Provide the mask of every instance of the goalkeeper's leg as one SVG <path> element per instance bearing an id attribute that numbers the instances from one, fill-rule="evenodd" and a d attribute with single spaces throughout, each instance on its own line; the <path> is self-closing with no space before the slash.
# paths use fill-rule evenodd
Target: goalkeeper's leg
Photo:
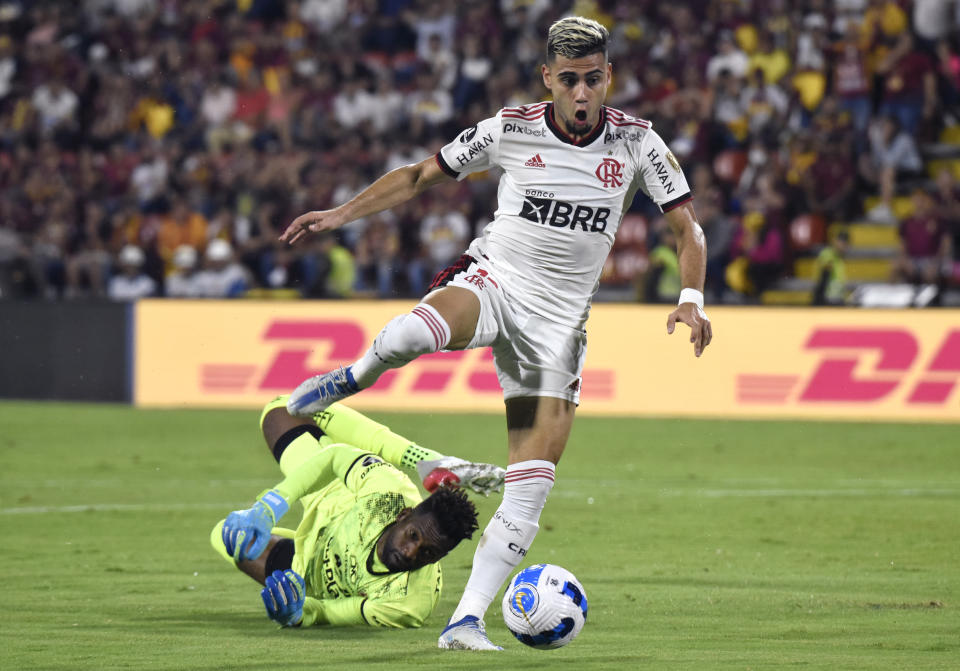
<path id="1" fill-rule="evenodd" d="M 277 398 L 266 405 L 261 416 L 261 427 L 268 445 L 277 457 L 276 443 L 286 431 L 298 426 L 306 426 L 315 422 L 314 430 L 298 429 L 304 432 L 309 432 L 319 440 L 325 435 L 330 442 L 345 443 L 380 456 L 388 462 L 398 467 L 405 468 L 412 473 L 417 473 L 417 464 L 422 461 L 438 460 L 445 456 L 436 451 L 423 447 L 404 437 L 391 431 L 388 427 L 373 420 L 359 412 L 340 403 L 336 403 L 313 416 L 312 420 L 297 418 L 279 410 L 285 410 L 288 396 L 284 395 Z"/>
<path id="2" fill-rule="evenodd" d="M 310 419 L 295 417 L 289 414 L 286 409 L 287 396 L 280 396 L 267 403 L 261 414 L 260 427 L 268 448 L 280 466 L 284 475 L 289 473 L 334 442 L 325 432 Z"/>
<path id="3" fill-rule="evenodd" d="M 440 459 L 445 456 L 433 450 L 423 447 L 392 431 L 388 427 L 373 420 L 359 412 L 340 403 L 336 403 L 313 417 L 318 425 L 333 441 L 346 443 L 378 455 L 395 466 L 405 468 L 412 473 L 417 473 L 417 465 L 419 461 Z"/>
<path id="4" fill-rule="evenodd" d="M 314 416 L 317 424 L 333 441 L 346 443 L 378 455 L 397 467 L 405 469 L 419 480 L 427 491 L 432 492 L 438 487 L 444 484 L 461 486 L 486 496 L 502 487 L 504 472 L 502 468 L 491 464 L 469 462 L 457 457 L 447 456 L 417 444 L 357 411 L 340 403 L 336 403 Z"/>

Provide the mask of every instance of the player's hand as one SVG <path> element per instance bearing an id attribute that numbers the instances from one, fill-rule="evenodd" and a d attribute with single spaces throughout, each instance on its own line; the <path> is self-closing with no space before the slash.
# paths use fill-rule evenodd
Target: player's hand
<path id="1" fill-rule="evenodd" d="M 337 209 L 321 211 L 311 211 L 298 216 L 285 230 L 278 240 L 293 244 L 304 238 L 309 234 L 332 230 L 338 228 L 347 222 L 342 217 Z"/>
<path id="2" fill-rule="evenodd" d="M 305 583 L 302 577 L 290 568 L 284 571 L 276 570 L 270 575 L 266 577 L 264 587 L 260 592 L 269 618 L 285 627 L 298 625 L 302 620 L 305 597 Z"/>
<path id="3" fill-rule="evenodd" d="M 705 313 L 697 304 L 690 302 L 681 303 L 668 317 L 667 324 L 667 333 L 672 334 L 678 321 L 687 324 L 691 328 L 690 342 L 694 343 L 694 350 L 695 356 L 700 357 L 703 351 L 712 339 L 712 329 L 711 324 Z"/>
<path id="4" fill-rule="evenodd" d="M 285 499 L 273 490 L 266 490 L 250 509 L 232 512 L 225 520 L 222 531 L 222 540 L 227 551 L 236 562 L 255 559 L 264 551 L 269 541 L 272 529 L 289 508 Z"/>
<path id="5" fill-rule="evenodd" d="M 477 493 L 487 496 L 492 492 L 499 491 L 503 486 L 505 475 L 505 469 L 492 464 L 470 462 L 454 457 L 444 457 L 436 460 L 426 460 L 418 462 L 416 468 L 426 490 L 432 492 L 444 483 L 468 488 Z"/>

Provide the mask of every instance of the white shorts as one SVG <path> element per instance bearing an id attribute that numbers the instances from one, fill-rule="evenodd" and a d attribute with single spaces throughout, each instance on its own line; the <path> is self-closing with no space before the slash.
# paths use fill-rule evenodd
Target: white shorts
<path id="1" fill-rule="evenodd" d="M 509 298 L 508 287 L 503 286 L 494 273 L 482 262 L 465 255 L 455 264 L 439 274 L 431 285 L 431 290 L 453 285 L 474 292 L 480 302 L 480 313 L 475 333 L 467 349 L 491 346 L 504 399 L 545 396 L 564 399 L 579 405 L 582 370 L 586 353 L 586 332 L 550 321 L 524 310 Z"/>

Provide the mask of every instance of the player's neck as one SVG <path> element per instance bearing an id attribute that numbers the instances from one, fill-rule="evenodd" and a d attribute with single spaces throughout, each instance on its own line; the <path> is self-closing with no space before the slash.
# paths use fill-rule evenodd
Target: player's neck
<path id="1" fill-rule="evenodd" d="M 590 126 L 588 130 L 581 134 L 573 133 L 569 132 L 566 120 L 561 121 L 556 114 L 556 108 L 555 104 L 551 104 L 549 113 L 554 127 L 574 144 L 579 145 L 582 141 L 596 133 L 598 126 L 604 122 L 604 115 L 602 109 L 598 112 L 598 117 L 596 123 Z"/>

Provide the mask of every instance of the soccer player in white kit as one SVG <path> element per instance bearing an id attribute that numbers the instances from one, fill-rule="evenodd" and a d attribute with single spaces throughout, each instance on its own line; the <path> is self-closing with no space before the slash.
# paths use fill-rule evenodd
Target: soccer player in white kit
<path id="1" fill-rule="evenodd" d="M 678 306 L 666 319 L 669 334 L 678 321 L 688 324 L 697 357 L 712 340 L 712 328 L 702 308 L 706 252 L 704 238 L 692 205 L 692 196 L 679 163 L 648 122 L 602 105 L 613 74 L 607 55 L 608 32 L 599 23 L 576 16 L 554 22 L 549 31 L 542 77 L 553 101 L 506 109 L 464 131 L 433 157 L 389 172 L 345 204 L 331 210 L 307 212 L 294 220 L 280 238 L 293 244 L 310 233 L 335 229 L 351 221 L 399 205 L 447 178 L 460 179 L 496 165 L 502 167 L 496 215 L 457 263 L 437 275 L 427 296 L 412 311 L 390 320 L 361 359 L 341 369 L 305 380 L 290 396 L 288 411 L 304 417 L 374 384 L 381 374 L 429 352 L 491 346 L 506 406 L 509 458 L 502 503 L 482 534 L 463 597 L 437 642 L 441 648 L 498 650 L 485 633 L 483 616 L 501 586 L 530 547 L 573 422 L 586 346 L 585 324 L 603 266 L 623 216 L 639 188 L 659 206 L 676 237 L 683 288 Z"/>

